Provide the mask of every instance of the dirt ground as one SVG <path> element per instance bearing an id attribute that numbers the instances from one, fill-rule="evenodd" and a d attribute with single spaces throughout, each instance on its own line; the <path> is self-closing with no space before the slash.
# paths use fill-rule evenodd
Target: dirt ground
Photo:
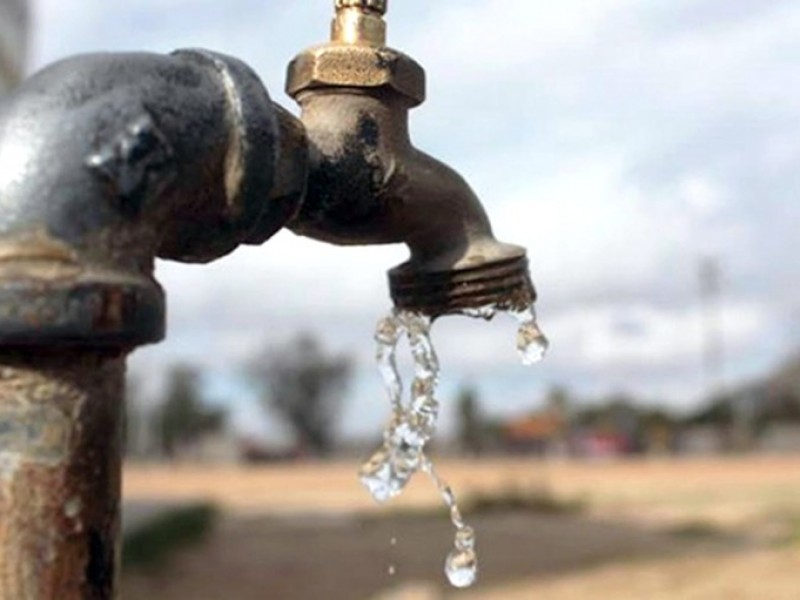
<path id="1" fill-rule="evenodd" d="M 574 516 L 516 513 L 484 514 L 471 519 L 478 532 L 481 563 L 481 583 L 469 592 L 454 592 L 445 587 L 440 567 L 453 539 L 446 518 L 427 509 L 439 501 L 424 479 L 416 483 L 397 509 L 376 509 L 355 480 L 354 464 L 283 466 L 264 469 L 128 468 L 125 482 L 127 500 L 212 500 L 224 509 L 224 518 L 206 544 L 183 552 L 157 573 L 127 572 L 123 588 L 126 600 L 219 600 L 316 600 L 436 600 L 456 598 L 467 600 L 586 600 L 604 598 L 619 600 L 800 600 L 800 547 L 796 544 L 800 525 L 800 457 L 693 461 L 656 461 L 596 464 L 505 461 L 442 464 L 441 471 L 464 498 L 479 490 L 501 494 L 514 487 L 537 486 L 565 499 L 581 498 L 588 511 Z"/>

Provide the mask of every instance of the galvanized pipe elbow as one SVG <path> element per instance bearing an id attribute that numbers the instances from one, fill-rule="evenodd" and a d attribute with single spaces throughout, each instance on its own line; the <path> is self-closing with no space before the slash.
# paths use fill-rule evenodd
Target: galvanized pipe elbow
<path id="1" fill-rule="evenodd" d="M 239 60 L 205 51 L 189 50 L 166 56 L 140 53 L 85 55 L 62 61 L 35 75 L 0 105 L 0 346 L 73 344 L 127 348 L 161 339 L 164 332 L 164 297 L 152 275 L 155 256 L 190 262 L 205 262 L 226 254 L 242 243 L 264 241 L 294 215 L 303 193 L 305 139 L 287 114 L 276 111 L 258 77 Z M 292 133 L 284 143 L 297 165 L 289 182 L 276 177 L 276 166 L 281 160 L 281 131 Z"/>

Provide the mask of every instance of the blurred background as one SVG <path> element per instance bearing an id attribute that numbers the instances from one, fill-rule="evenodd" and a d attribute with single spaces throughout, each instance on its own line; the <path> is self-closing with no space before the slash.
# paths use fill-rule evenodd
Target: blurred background
<path id="1" fill-rule="evenodd" d="M 498 238 L 527 246 L 539 294 L 538 313 L 553 346 L 544 364 L 524 369 L 515 353 L 513 321 L 499 317 L 491 323 L 454 317 L 436 323 L 433 336 L 442 364 L 442 423 L 434 454 L 478 531 L 482 582 L 462 597 L 480 599 L 800 598 L 796 567 L 800 552 L 800 303 L 798 244 L 800 169 L 800 5 L 792 1 L 674 0 L 668 4 L 637 0 L 394 0 L 389 8 L 390 43 L 419 60 L 429 73 L 429 100 L 411 115 L 415 143 L 463 172 L 488 208 Z M 385 271 L 406 259 L 405 248 L 333 248 L 283 232 L 261 248 L 244 248 L 210 266 L 157 265 L 169 302 L 169 339 L 136 352 L 131 360 L 126 478 L 126 598 L 427 599 L 450 598 L 440 569 L 453 535 L 434 489 L 420 476 L 400 503 L 376 508 L 355 477 L 360 460 L 377 444 L 389 410 L 373 360 L 373 324 L 390 309 Z M 0 0 L 0 93 L 8 92 L 21 76 L 69 54 L 101 50 L 166 52 L 179 47 L 206 47 L 239 57 L 257 69 L 275 100 L 295 111 L 282 89 L 286 64 L 298 51 L 327 39 L 332 1 L 144 0 L 119 4 L 98 0 Z"/>

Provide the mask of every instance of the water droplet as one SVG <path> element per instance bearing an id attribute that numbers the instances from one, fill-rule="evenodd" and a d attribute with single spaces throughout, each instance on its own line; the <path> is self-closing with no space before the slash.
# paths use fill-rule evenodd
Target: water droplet
<path id="1" fill-rule="evenodd" d="M 498 311 L 497 307 L 494 305 L 486 305 L 486 306 L 475 308 L 462 309 L 462 314 L 469 317 L 483 319 L 488 321 L 494 318 Z"/>
<path id="2" fill-rule="evenodd" d="M 375 335 L 375 339 L 380 345 L 391 346 L 395 346 L 398 341 L 401 334 L 401 322 L 393 315 L 380 320 L 377 326 Z"/>
<path id="3" fill-rule="evenodd" d="M 464 526 L 457 531 L 455 541 L 456 549 L 463 551 L 474 550 L 476 543 L 476 537 L 474 529 L 468 526 Z"/>
<path id="4" fill-rule="evenodd" d="M 393 408 L 392 417 L 384 432 L 384 445 L 362 467 L 359 474 L 363 484 L 378 502 L 387 502 L 401 493 L 412 476 L 419 470 L 427 473 L 450 510 L 451 520 L 456 530 L 456 550 L 448 557 L 446 569 L 448 578 L 455 587 L 469 587 L 477 578 L 477 557 L 475 553 L 475 531 L 465 524 L 452 489 L 439 475 L 424 451 L 426 445 L 435 434 L 439 415 L 439 404 L 436 397 L 440 365 L 430 337 L 431 319 L 425 316 L 398 310 L 379 322 L 375 336 L 378 346 L 376 354 L 384 384 Z M 396 354 L 397 343 L 404 334 L 407 338 L 413 359 L 414 378 L 409 390 L 409 400 L 404 403 L 402 380 L 397 369 Z M 490 319 L 498 311 L 493 307 L 487 307 L 475 315 Z M 394 566 L 390 566 L 390 576 L 395 573 Z M 392 537 L 391 543 L 394 547 L 398 541 Z"/>
<path id="5" fill-rule="evenodd" d="M 517 341 L 517 348 L 524 365 L 532 365 L 541 361 L 545 356 L 549 348 L 549 341 L 539 328 L 535 321 L 529 321 L 522 324 L 518 330 Z"/>
<path id="6" fill-rule="evenodd" d="M 393 537 L 392 539 L 391 537 L 390 544 L 393 546 L 397 546 L 398 541 L 396 537 Z"/>
<path id="7" fill-rule="evenodd" d="M 446 560 L 445 569 L 445 573 L 448 579 L 453 586 L 459 588 L 466 588 L 472 586 L 477 579 L 478 569 L 478 565 L 476 553 L 472 550 L 460 550 L 456 549 L 449 554 Z"/>
<path id="8" fill-rule="evenodd" d="M 379 450 L 363 465 L 359 473 L 360 480 L 377 502 L 384 503 L 399 495 L 404 485 L 393 466 L 390 453 L 385 450 Z"/>
<path id="9" fill-rule="evenodd" d="M 390 565 L 388 568 L 388 574 L 391 578 L 392 577 L 396 575 L 396 569 L 395 565 Z"/>

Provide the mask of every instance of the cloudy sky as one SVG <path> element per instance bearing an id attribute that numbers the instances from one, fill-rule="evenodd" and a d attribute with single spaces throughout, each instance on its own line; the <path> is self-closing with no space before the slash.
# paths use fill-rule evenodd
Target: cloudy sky
<path id="1" fill-rule="evenodd" d="M 482 323 L 460 318 L 438 322 L 433 334 L 444 365 L 443 399 L 465 381 L 478 385 L 491 412 L 510 414 L 536 403 L 549 385 L 564 384 L 586 397 L 623 390 L 683 408 L 696 404 L 703 388 L 698 270 L 703 257 L 718 258 L 723 272 L 722 321 L 726 346 L 725 379 L 732 382 L 761 375 L 794 349 L 800 328 L 800 265 L 798 237 L 800 218 L 800 5 L 794 0 L 560 0 L 392 0 L 389 42 L 420 60 L 429 74 L 429 100 L 413 113 L 412 130 L 416 144 L 461 170 L 484 200 L 499 238 L 527 246 L 540 296 L 539 313 L 554 346 L 545 364 L 528 370 L 516 363 L 511 322 Z M 386 415 L 386 404 L 371 366 L 373 322 L 389 307 L 384 271 L 405 259 L 404 248 L 338 249 L 283 233 L 258 249 L 245 249 L 206 268 L 160 263 L 157 274 L 169 293 L 169 341 L 137 352 L 131 366 L 137 377 L 156 381 L 165 364 L 183 359 L 208 366 L 210 393 L 235 406 L 237 424 L 252 428 L 259 418 L 252 396 L 232 382 L 237 363 L 267 343 L 279 344 L 303 329 L 318 332 L 329 348 L 357 355 L 361 373 L 345 419 L 348 432 L 374 432 Z M 274 98 L 293 108 L 282 91 L 285 65 L 301 49 L 326 39 L 332 0 L 141 0 L 119 4 L 102 0 L 37 0 L 32 62 L 34 68 L 71 53 L 99 50 L 145 50 L 163 52 L 179 47 L 207 47 L 243 58 L 259 72 Z"/>

